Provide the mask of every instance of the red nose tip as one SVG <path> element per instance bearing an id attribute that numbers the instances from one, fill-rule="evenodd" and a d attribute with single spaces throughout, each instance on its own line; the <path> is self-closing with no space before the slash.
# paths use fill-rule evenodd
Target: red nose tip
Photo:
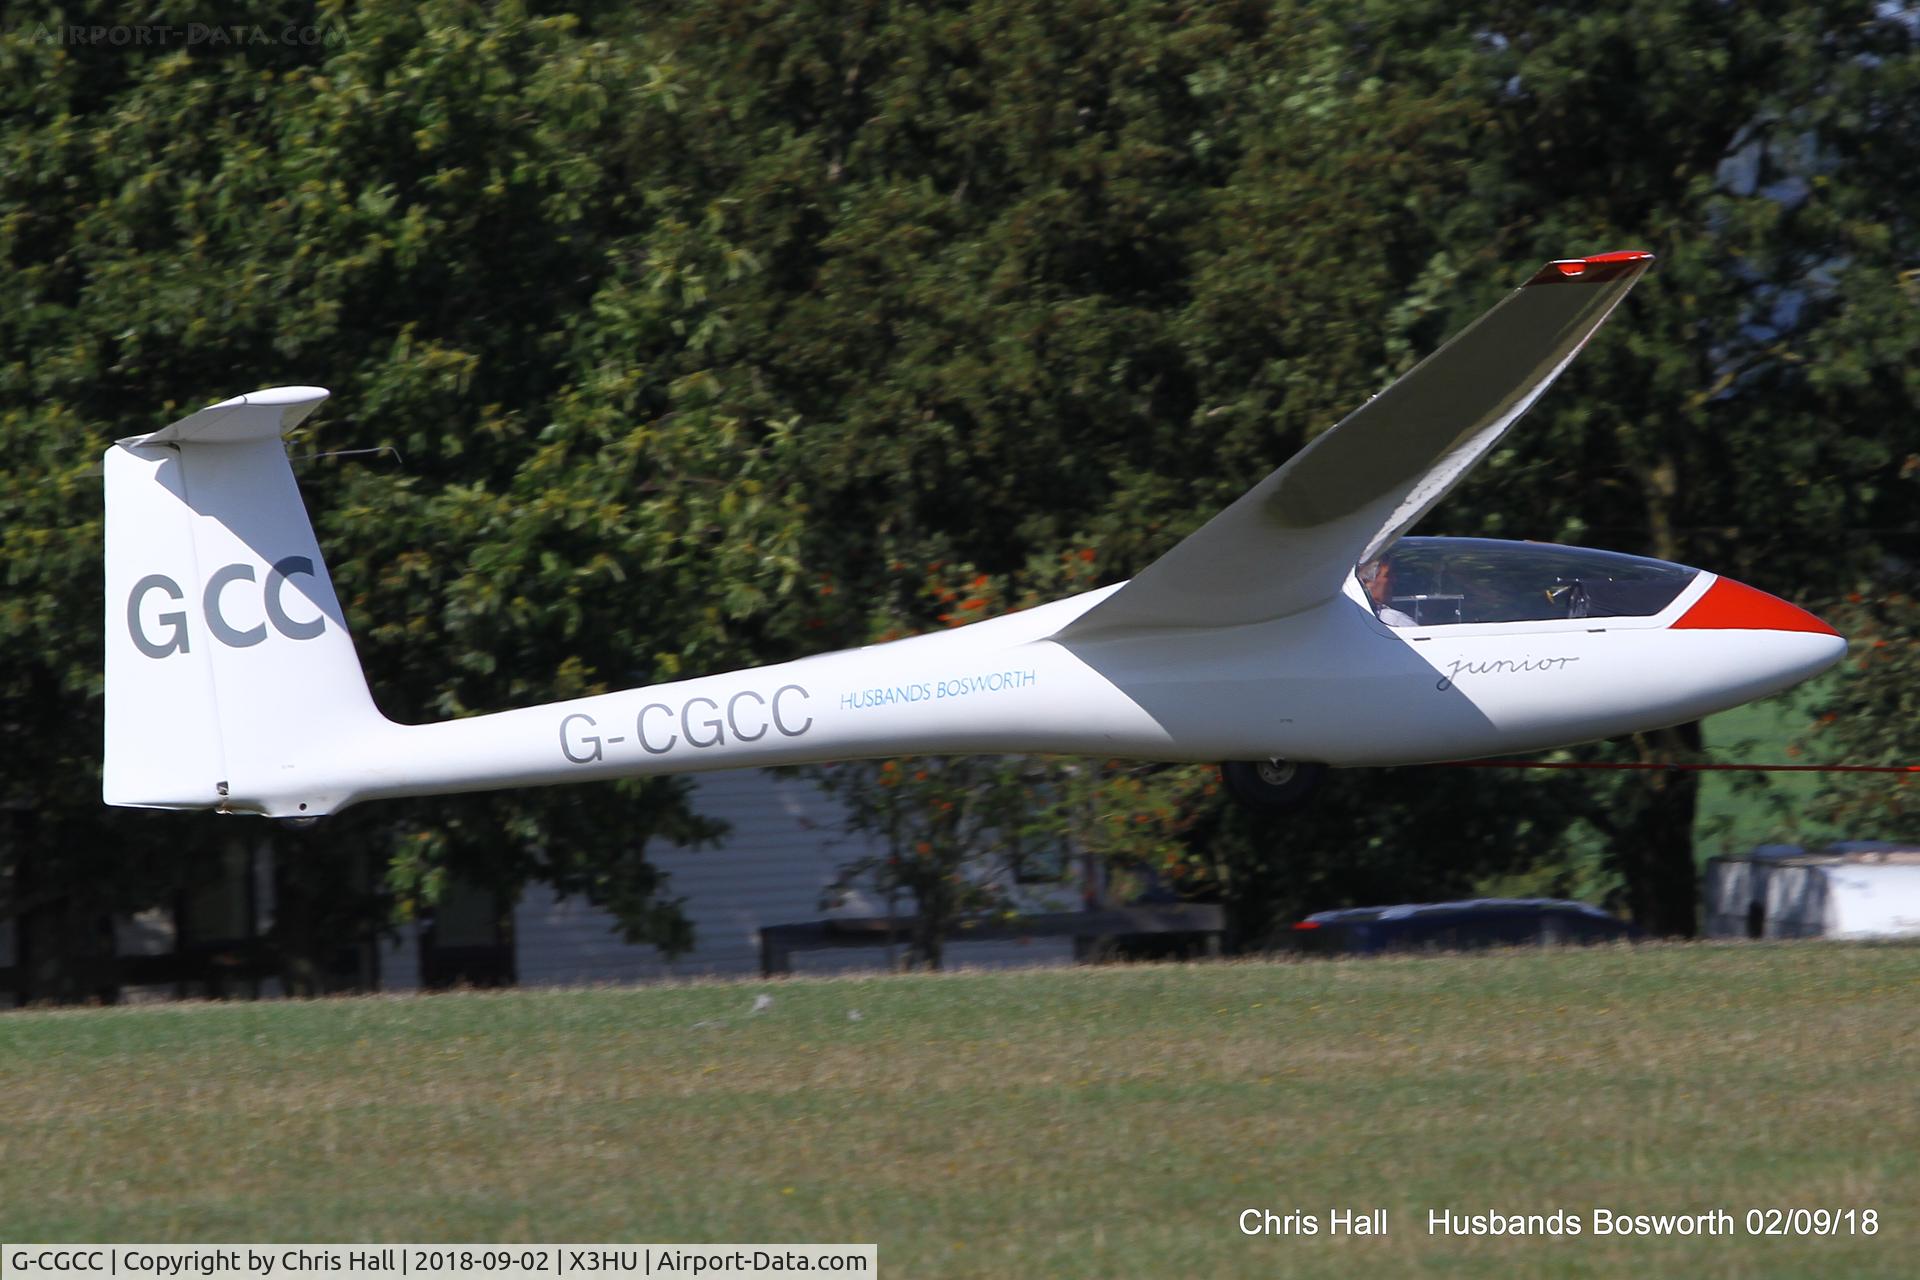
<path id="1" fill-rule="evenodd" d="M 1796 631 L 1838 636 L 1837 631 L 1814 615 L 1779 598 L 1725 577 L 1721 577 L 1672 625 L 1672 629 L 1734 629 Z"/>

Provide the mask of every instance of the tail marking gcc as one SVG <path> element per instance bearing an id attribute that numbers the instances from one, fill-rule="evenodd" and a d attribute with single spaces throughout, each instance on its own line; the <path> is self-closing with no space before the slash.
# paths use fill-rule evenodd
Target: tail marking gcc
<path id="1" fill-rule="evenodd" d="M 315 576 L 315 564 L 308 556 L 284 556 L 270 568 L 261 595 L 262 620 L 250 626 L 238 627 L 223 613 L 223 592 L 231 583 L 256 581 L 256 567 L 247 563 L 231 563 L 212 573 L 202 594 L 202 612 L 208 631 L 220 642 L 232 648 L 247 648 L 267 640 L 267 624 L 290 640 L 302 641 L 316 638 L 325 632 L 325 612 L 311 619 L 296 619 L 288 613 L 281 592 L 294 575 Z M 191 651 L 187 613 L 177 610 L 157 613 L 151 621 L 167 630 L 157 639 L 149 632 L 141 616 L 148 596 L 157 591 L 172 602 L 184 602 L 185 594 L 174 578 L 158 573 L 141 577 L 129 593 L 126 612 L 127 629 L 135 647 L 148 658 L 159 659 Z"/>

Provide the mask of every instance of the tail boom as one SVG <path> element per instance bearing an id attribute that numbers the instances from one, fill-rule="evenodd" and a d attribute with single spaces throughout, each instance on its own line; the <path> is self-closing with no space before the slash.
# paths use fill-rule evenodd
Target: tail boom
<path id="1" fill-rule="evenodd" d="M 314 817 L 369 799 L 926 752 L 1103 751 L 1165 747 L 1165 734 L 1148 716 L 1048 636 L 1108 593 L 1103 591 L 950 632 L 778 665 L 435 724 L 402 726 L 381 715 L 371 696 L 280 437 L 326 398 L 318 388 L 277 388 L 221 403 L 156 432 L 123 440 L 107 451 L 105 801 L 118 805 Z M 1034 713 L 1041 700 L 1073 715 Z"/>

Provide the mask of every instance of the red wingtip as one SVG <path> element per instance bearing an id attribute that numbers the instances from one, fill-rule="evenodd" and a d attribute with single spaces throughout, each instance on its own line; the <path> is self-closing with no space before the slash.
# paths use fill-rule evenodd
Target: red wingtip
<path id="1" fill-rule="evenodd" d="M 1551 261 L 1527 283 L 1531 285 L 1551 283 L 1576 282 L 1593 284 L 1609 282 L 1631 271 L 1639 270 L 1654 258 L 1654 254 L 1645 250 L 1623 250 L 1594 255 L 1582 258 Z"/>
<path id="2" fill-rule="evenodd" d="M 1779 598 L 1725 577 L 1721 577 L 1672 625 L 1672 629 L 1730 629 L 1796 631 L 1838 636 L 1838 632 L 1816 616 Z"/>

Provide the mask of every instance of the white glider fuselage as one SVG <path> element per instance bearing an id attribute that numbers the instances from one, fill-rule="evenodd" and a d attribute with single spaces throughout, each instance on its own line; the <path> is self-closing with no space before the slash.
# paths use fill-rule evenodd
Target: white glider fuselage
<path id="1" fill-rule="evenodd" d="M 1224 629 L 1177 629 L 1071 642 L 1050 638 L 1067 622 L 1118 589 L 1110 588 L 952 630 L 785 663 L 442 723 L 413 726 L 356 718 L 351 740 L 305 753 L 312 766 L 230 761 L 232 806 L 283 817 L 323 813 L 381 797 L 914 754 L 1033 752 L 1162 761 L 1286 758 L 1346 766 L 1411 764 L 1525 752 L 1696 719 L 1790 687 L 1836 661 L 1845 642 L 1807 614 L 1805 630 L 1723 623 L 1675 628 L 1722 579 L 1701 572 L 1666 609 L 1652 616 L 1393 627 L 1380 622 L 1357 586 L 1297 616 Z"/>

